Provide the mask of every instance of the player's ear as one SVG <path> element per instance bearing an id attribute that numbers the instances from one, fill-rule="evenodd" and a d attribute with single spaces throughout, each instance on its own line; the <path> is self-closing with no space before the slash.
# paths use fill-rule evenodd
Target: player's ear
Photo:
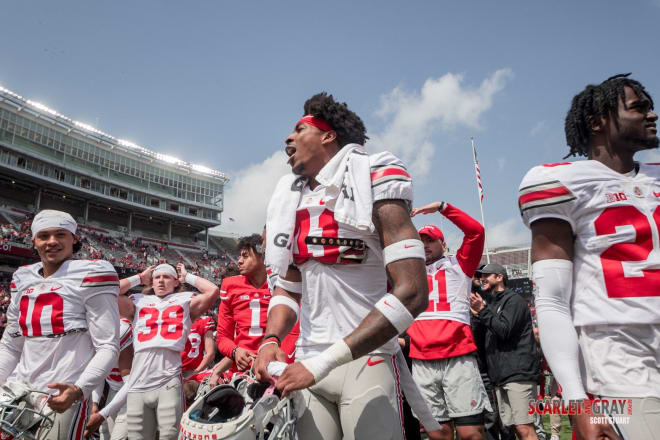
<path id="1" fill-rule="evenodd" d="M 590 116 L 588 121 L 589 123 L 590 128 L 593 133 L 596 133 L 601 132 L 604 126 L 606 121 L 606 117 L 600 117 Z"/>
<path id="2" fill-rule="evenodd" d="M 329 144 L 337 141 L 337 134 L 335 130 L 331 130 L 324 132 L 321 139 L 323 144 Z"/>

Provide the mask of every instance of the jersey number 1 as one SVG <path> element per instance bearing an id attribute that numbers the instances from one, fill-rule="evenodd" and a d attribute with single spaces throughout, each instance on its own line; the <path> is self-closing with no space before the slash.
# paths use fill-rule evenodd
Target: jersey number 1
<path id="1" fill-rule="evenodd" d="M 615 298 L 637 297 L 660 296 L 660 269 L 641 269 L 642 276 L 625 276 L 624 269 L 624 262 L 642 262 L 648 259 L 654 247 L 652 229 L 653 227 L 658 235 L 658 226 L 660 222 L 660 206 L 653 213 L 653 226 L 649 221 L 646 215 L 633 206 L 625 205 L 605 209 L 594 222 L 595 231 L 598 236 L 617 233 L 616 228 L 624 226 L 633 226 L 635 233 L 635 240 L 631 242 L 611 244 L 600 256 L 608 297 Z"/>

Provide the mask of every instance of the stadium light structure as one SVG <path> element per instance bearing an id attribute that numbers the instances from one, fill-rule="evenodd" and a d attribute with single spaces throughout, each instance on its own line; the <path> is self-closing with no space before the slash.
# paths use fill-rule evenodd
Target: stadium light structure
<path id="1" fill-rule="evenodd" d="M 3 101 L 8 101 L 12 102 L 19 107 L 19 111 L 26 107 L 53 118 L 58 122 L 71 130 L 74 129 L 83 134 L 89 134 L 97 137 L 113 146 L 123 147 L 123 150 L 146 158 L 152 160 L 156 160 L 202 174 L 210 175 L 221 180 L 226 184 L 229 180 L 228 176 L 220 171 L 198 164 L 193 164 L 165 154 L 158 153 L 129 141 L 117 138 L 94 127 L 88 124 L 74 120 L 38 102 L 30 100 L 0 85 L 0 99 Z"/>

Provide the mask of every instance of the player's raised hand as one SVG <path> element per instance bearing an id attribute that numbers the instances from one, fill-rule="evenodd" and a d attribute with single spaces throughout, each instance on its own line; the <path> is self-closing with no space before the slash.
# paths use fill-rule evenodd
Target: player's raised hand
<path id="1" fill-rule="evenodd" d="M 419 214 L 429 214 L 444 210 L 446 203 L 442 201 L 436 201 L 418 208 L 414 208 L 411 213 L 411 218 Z"/>
<path id="2" fill-rule="evenodd" d="M 99 412 L 93 412 L 90 416 L 84 432 L 84 437 L 86 438 L 90 436 L 102 425 L 106 418 L 102 417 Z"/>
<path id="3" fill-rule="evenodd" d="M 180 263 L 176 265 L 177 272 L 179 275 L 179 282 L 183 284 L 184 282 L 185 284 L 185 277 L 187 274 L 188 273 L 183 263 Z"/>
<path id="4" fill-rule="evenodd" d="M 143 272 L 139 273 L 140 281 L 141 284 L 145 286 L 151 286 L 152 282 L 152 275 L 153 271 L 156 266 L 152 265 L 152 266 L 147 267 Z"/>
<path id="5" fill-rule="evenodd" d="M 47 388 L 58 390 L 59 393 L 50 397 L 47 402 L 48 406 L 55 412 L 61 413 L 67 410 L 78 400 L 83 398 L 83 392 L 79 387 L 73 384 L 61 382 L 62 383 L 53 383 L 47 384 Z"/>

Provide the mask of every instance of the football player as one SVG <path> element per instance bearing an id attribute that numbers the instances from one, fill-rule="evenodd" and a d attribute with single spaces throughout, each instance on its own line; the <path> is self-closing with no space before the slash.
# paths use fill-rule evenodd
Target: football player
<path id="1" fill-rule="evenodd" d="M 249 368 L 265 333 L 267 315 L 271 294 L 267 281 L 267 272 L 264 263 L 262 244 L 262 236 L 254 234 L 240 240 L 238 244 L 239 254 L 238 264 L 240 275 L 224 278 L 220 289 L 221 301 L 218 313 L 217 342 L 219 351 L 226 357 L 234 361 L 226 376 Z M 293 350 L 288 355 L 293 356 Z"/>
<path id="2" fill-rule="evenodd" d="M 279 345 L 300 317 L 300 335 L 297 345 L 296 362 L 287 366 L 275 385 L 285 396 L 295 390 L 302 390 L 308 406 L 295 425 L 300 438 L 333 439 L 402 439 L 403 431 L 397 366 L 393 356 L 398 349 L 396 339 L 428 305 L 428 299 L 423 246 L 410 218 L 412 187 L 410 176 L 401 162 L 388 152 L 368 156 L 361 146 L 366 140 L 364 123 L 346 106 L 323 92 L 305 102 L 304 114 L 286 140 L 286 150 L 293 173 L 281 179 L 269 204 L 268 217 L 267 265 L 279 275 L 269 307 L 268 323 L 255 366 L 259 380 L 275 382 L 266 369 L 270 362 L 287 360 Z M 392 285 L 392 294 L 386 294 L 388 275 Z"/>
<path id="3" fill-rule="evenodd" d="M 11 283 L 12 300 L 7 313 L 8 326 L 0 343 L 0 384 L 4 384 L 11 374 L 11 380 L 25 384 L 34 391 L 52 393 L 47 404 L 56 413 L 55 422 L 46 439 L 82 439 L 85 425 L 91 405 L 89 401 L 92 392 L 105 378 L 116 364 L 119 351 L 119 316 L 116 299 L 119 288 L 117 273 L 109 262 L 94 260 L 77 260 L 72 257 L 81 247 L 76 235 L 77 223 L 68 213 L 52 210 L 43 210 L 34 217 L 31 226 L 33 244 L 41 262 L 19 268 L 14 274 Z"/>
<path id="4" fill-rule="evenodd" d="M 454 425 L 460 439 L 484 438 L 484 410 L 489 409 L 488 399 L 479 371 L 475 354 L 477 350 L 470 325 L 469 296 L 472 285 L 472 279 L 481 259 L 484 245 L 484 228 L 479 222 L 452 205 L 444 202 L 434 202 L 413 210 L 410 215 L 440 213 L 455 224 L 464 234 L 464 239 L 455 256 L 446 256 L 446 246 L 443 233 L 436 225 L 426 225 L 418 231 L 424 245 L 429 296 L 428 308 L 417 317 L 407 332 L 410 337 L 410 354 L 414 379 L 441 426 L 446 439 L 454 439 Z"/>
<path id="5" fill-rule="evenodd" d="M 213 282 L 188 273 L 183 264 L 176 267 L 168 264 L 160 264 L 150 273 L 144 273 L 121 280 L 121 294 L 119 298 L 119 307 L 122 315 L 133 322 L 134 336 L 134 356 L 130 378 L 127 384 L 127 418 L 129 439 L 152 439 L 158 429 L 160 439 L 177 439 L 178 426 L 185 404 L 181 371 L 181 352 L 185 346 L 192 322 L 196 321 L 217 300 L 218 288 Z M 129 297 L 124 294 L 129 289 L 142 283 L 151 284 L 154 295 L 136 294 Z M 191 285 L 201 293 L 184 292 L 184 283 Z M 142 280 L 142 274 L 151 279 Z"/>
<path id="6" fill-rule="evenodd" d="M 182 369 L 184 380 L 206 369 L 211 363 L 215 356 L 215 342 L 213 334 L 214 323 L 212 318 L 208 316 L 204 316 L 195 321 L 192 325 L 185 348 L 181 353 Z"/>
<path id="7" fill-rule="evenodd" d="M 633 158 L 637 152 L 658 147 L 657 114 L 653 112 L 653 100 L 642 84 L 624 75 L 616 75 L 597 85 L 589 85 L 574 98 L 565 122 L 566 137 L 570 150 L 568 155 L 585 156 L 588 160 L 559 163 L 534 167 L 523 178 L 519 192 L 519 205 L 523 220 L 532 232 L 532 264 L 540 338 L 544 353 L 553 373 L 562 386 L 564 400 L 586 399 L 587 393 L 602 398 L 633 399 L 630 424 L 590 424 L 589 414 L 574 416 L 573 426 L 579 438 L 595 438 L 599 435 L 638 439 L 655 438 L 660 430 L 660 246 L 660 165 L 656 163 L 639 163 Z"/>

